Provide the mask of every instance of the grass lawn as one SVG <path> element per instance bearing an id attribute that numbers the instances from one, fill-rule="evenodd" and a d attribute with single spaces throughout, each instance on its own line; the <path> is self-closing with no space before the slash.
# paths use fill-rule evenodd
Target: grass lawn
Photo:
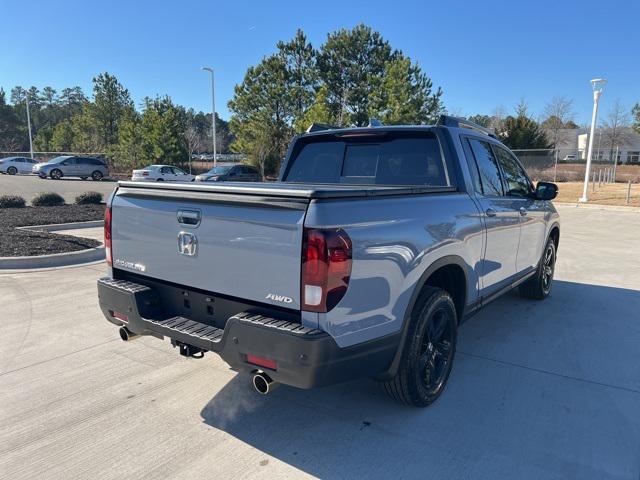
<path id="1" fill-rule="evenodd" d="M 626 183 L 604 184 L 599 188 L 596 183 L 595 192 L 593 186 L 590 182 L 588 193 L 589 203 L 609 205 L 628 206 L 640 206 L 640 183 L 631 183 L 631 190 L 630 201 L 627 205 L 626 198 L 628 185 Z M 560 202 L 575 203 L 582 196 L 583 182 L 558 182 L 559 192 L 556 201 Z"/>

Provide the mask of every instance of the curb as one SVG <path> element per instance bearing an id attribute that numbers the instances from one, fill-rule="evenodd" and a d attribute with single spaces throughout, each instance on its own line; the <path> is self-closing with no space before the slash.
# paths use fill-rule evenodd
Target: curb
<path id="1" fill-rule="evenodd" d="M 603 204 L 588 204 L 576 202 L 554 202 L 554 206 L 555 205 L 559 207 L 570 207 L 589 210 L 598 210 L 615 211 L 633 213 L 640 213 L 640 207 L 630 206 L 605 205 Z"/>
<path id="2" fill-rule="evenodd" d="M 64 230 L 69 230 L 85 228 L 91 228 L 100 227 L 104 225 L 104 220 L 95 220 L 97 221 L 75 222 L 58 224 L 42 225 L 15 227 L 16 229 L 21 230 L 43 231 L 50 232 Z"/>
<path id="3" fill-rule="evenodd" d="M 98 247 L 77 251 L 45 255 L 10 257 L 0 257 L 0 270 L 8 270 L 37 269 L 77 265 L 96 262 L 104 260 L 106 256 L 104 244 Z M 100 227 L 105 223 L 101 220 L 95 221 L 77 222 L 58 224 L 15 227 L 18 229 L 37 231 L 45 231 L 50 232 Z"/>
<path id="4" fill-rule="evenodd" d="M 8 257 L 0 257 L 0 270 L 7 269 L 28 269 L 58 267 L 100 261 L 105 259 L 105 246 L 77 251 L 54 254 L 34 256 Z"/>

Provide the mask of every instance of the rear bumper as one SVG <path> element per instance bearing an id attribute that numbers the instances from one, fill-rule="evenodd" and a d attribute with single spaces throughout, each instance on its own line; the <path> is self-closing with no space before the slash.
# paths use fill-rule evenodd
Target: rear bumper
<path id="1" fill-rule="evenodd" d="M 391 336 L 347 348 L 339 348 L 331 336 L 325 332 L 302 326 L 298 323 L 254 313 L 249 310 L 235 314 L 227 320 L 224 329 L 183 317 L 170 317 L 163 312 L 162 301 L 152 288 L 140 284 L 108 278 L 98 280 L 98 291 L 100 307 L 106 319 L 115 325 L 122 326 L 139 335 L 150 335 L 160 338 L 169 337 L 174 345 L 188 345 L 219 354 L 223 360 L 236 370 L 254 371 L 259 369 L 265 371 L 274 381 L 300 388 L 310 388 L 332 384 L 360 377 L 379 375 L 387 370 L 396 352 L 399 336 Z M 278 367 L 273 370 L 247 363 L 248 354 L 275 361 Z"/>

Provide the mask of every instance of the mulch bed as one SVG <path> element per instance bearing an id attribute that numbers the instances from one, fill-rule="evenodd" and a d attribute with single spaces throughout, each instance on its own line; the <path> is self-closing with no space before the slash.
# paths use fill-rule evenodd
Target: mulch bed
<path id="1" fill-rule="evenodd" d="M 64 205 L 53 207 L 40 207 L 6 208 L 0 209 L 0 257 L 23 256 L 32 256 L 77 251 L 99 246 L 100 242 L 90 239 L 84 239 L 72 236 L 56 234 L 47 232 L 35 232 L 15 229 L 15 227 L 37 225 L 44 225 L 99 220 L 104 218 L 104 205 Z"/>

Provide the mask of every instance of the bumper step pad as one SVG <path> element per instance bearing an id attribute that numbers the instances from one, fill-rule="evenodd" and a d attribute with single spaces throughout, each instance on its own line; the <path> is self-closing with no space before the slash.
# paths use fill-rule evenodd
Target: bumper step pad
<path id="1" fill-rule="evenodd" d="M 203 340 L 215 343 L 219 343 L 225 330 L 178 316 L 163 320 L 144 319 L 147 321 L 160 327 L 163 330 L 158 332 L 173 338 L 178 334 L 182 334 L 197 340 Z"/>
<path id="2" fill-rule="evenodd" d="M 143 335 L 145 331 L 151 334 L 165 336 L 183 343 L 208 351 L 219 352 L 223 348 L 225 329 L 219 328 L 184 317 L 180 316 L 167 317 L 162 314 L 161 300 L 153 289 L 147 286 L 124 280 L 117 280 L 108 277 L 98 280 L 99 285 L 121 293 L 115 295 L 124 295 L 130 299 L 130 304 L 136 305 L 138 312 L 130 319 L 129 328 Z M 311 340 L 317 335 L 327 335 L 319 330 L 303 326 L 299 323 L 273 318 L 247 311 L 231 316 L 227 321 L 227 326 L 236 323 L 280 333 Z M 148 308 L 149 303 L 158 307 L 153 313 Z"/>

